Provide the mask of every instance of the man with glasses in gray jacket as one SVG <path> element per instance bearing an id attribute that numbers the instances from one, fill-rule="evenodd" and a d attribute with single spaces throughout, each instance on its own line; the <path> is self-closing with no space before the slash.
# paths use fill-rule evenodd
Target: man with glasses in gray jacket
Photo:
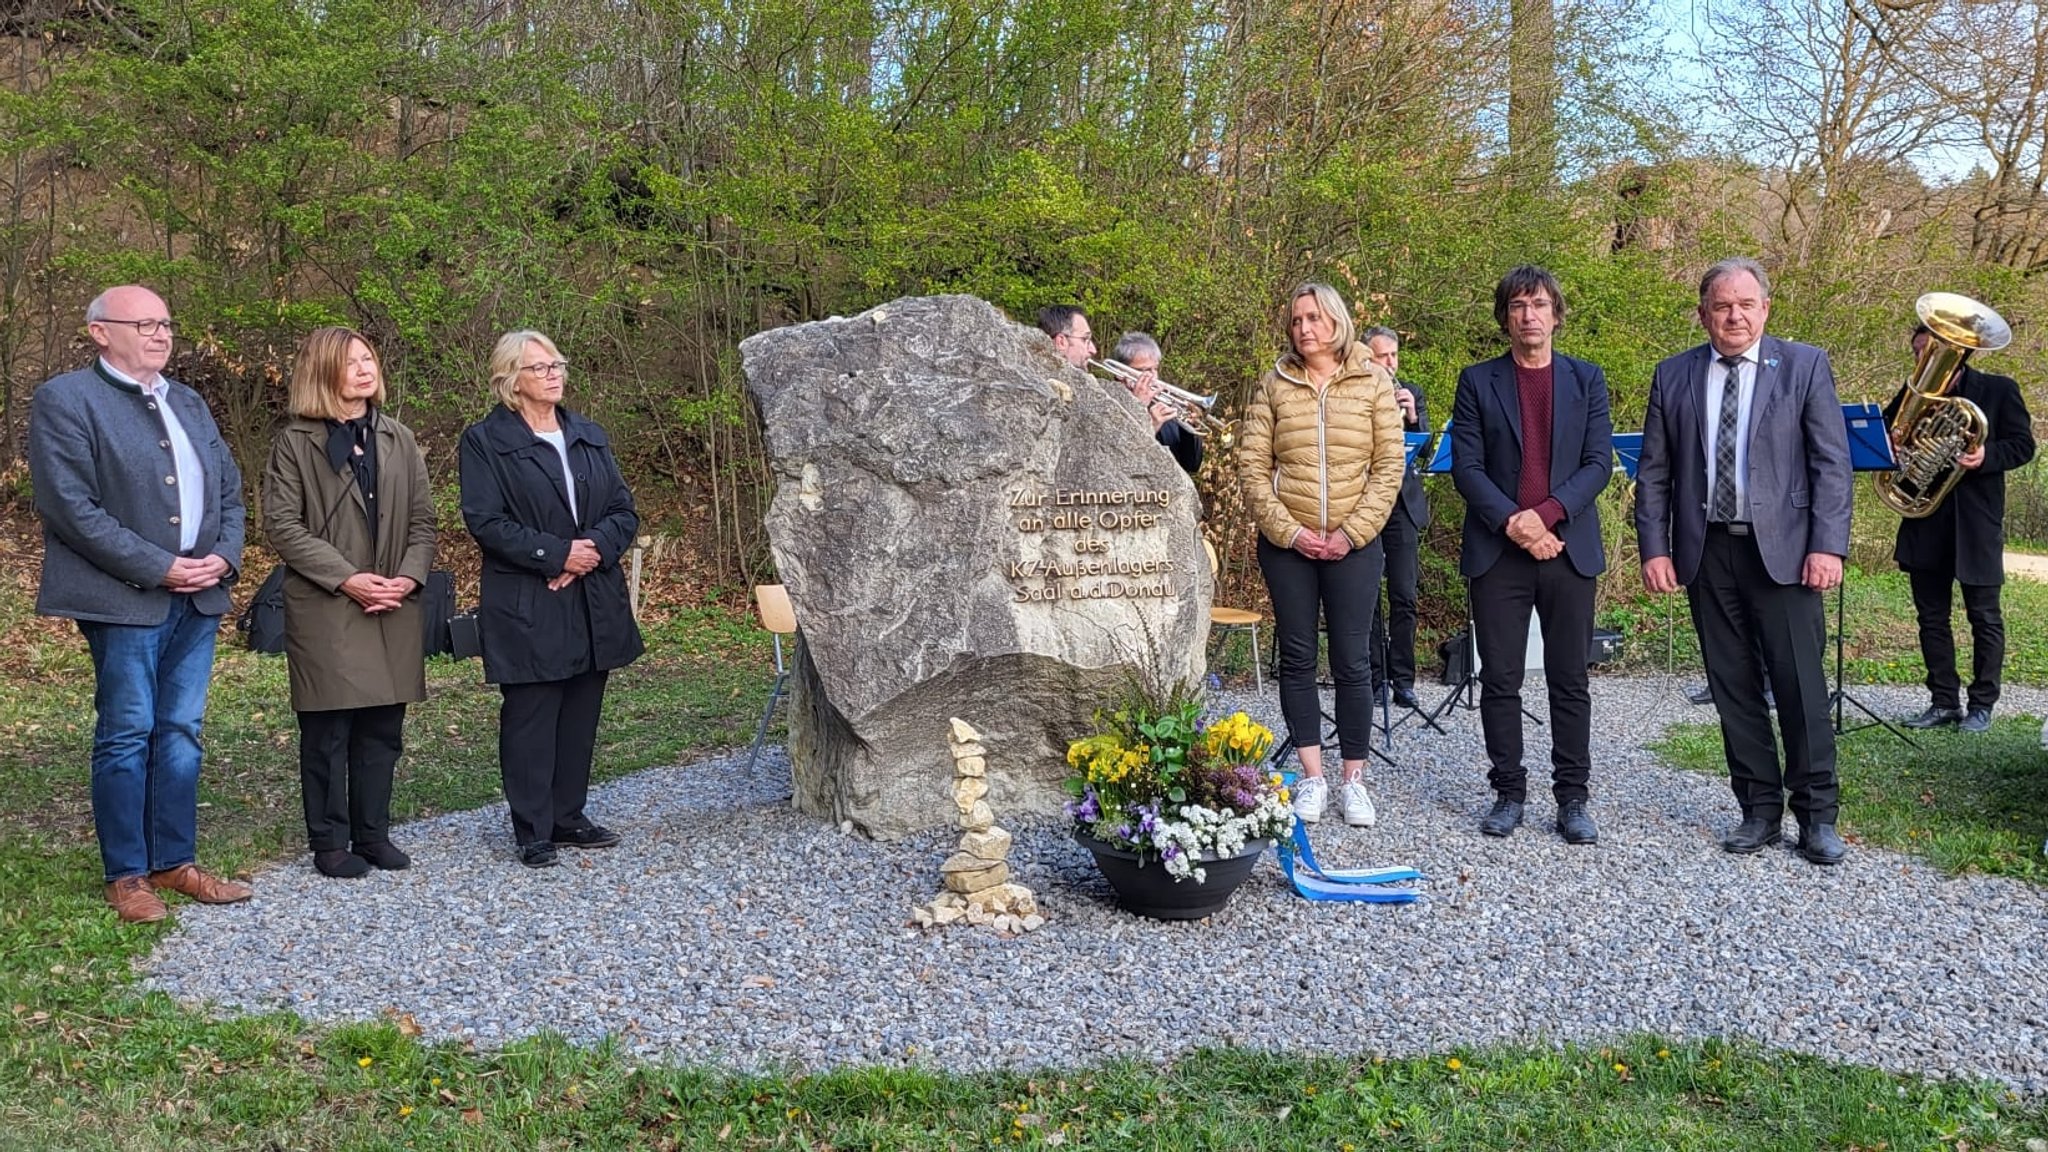
<path id="1" fill-rule="evenodd" d="M 172 352 L 173 324 L 165 301 L 145 287 L 109 288 L 86 309 L 87 332 L 100 352 L 92 366 L 47 380 L 33 397 L 28 445 L 35 504 L 44 528 L 44 555 L 37 601 L 38 614 L 75 619 L 88 643 L 96 675 L 91 797 L 109 903 L 124 922 L 154 922 L 168 915 L 159 891 L 175 891 L 207 904 L 249 900 L 251 889 L 203 871 L 196 864 L 197 783 L 202 759 L 200 733 L 220 619 L 231 605 L 227 590 L 238 575 L 244 536 L 242 478 L 205 403 L 193 390 L 162 375 Z"/>

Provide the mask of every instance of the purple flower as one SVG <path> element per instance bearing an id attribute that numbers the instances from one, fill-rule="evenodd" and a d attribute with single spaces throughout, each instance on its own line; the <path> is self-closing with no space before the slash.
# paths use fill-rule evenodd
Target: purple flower
<path id="1" fill-rule="evenodd" d="M 1162 851 L 1162 861 L 1170 861 L 1176 859 L 1182 854 L 1181 848 L 1176 844 L 1172 843 L 1168 843 Z"/>

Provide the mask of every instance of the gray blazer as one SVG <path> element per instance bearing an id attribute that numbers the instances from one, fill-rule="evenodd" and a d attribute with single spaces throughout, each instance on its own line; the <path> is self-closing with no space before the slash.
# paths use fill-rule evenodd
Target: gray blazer
<path id="1" fill-rule="evenodd" d="M 88 368 L 55 377 L 39 387 L 33 397 L 28 444 L 34 502 L 44 527 L 44 554 L 37 604 L 38 614 L 113 624 L 157 625 L 166 618 L 173 595 L 160 583 L 179 554 L 180 504 L 175 489 L 164 481 L 173 471 L 172 452 L 157 405 L 143 391 Z M 231 606 L 227 587 L 239 572 L 245 531 L 242 477 L 204 401 L 192 389 L 172 381 L 166 394 L 203 465 L 204 515 L 190 558 L 218 554 L 231 568 L 223 583 L 193 595 L 192 604 L 201 614 L 219 616 Z"/>
<path id="2" fill-rule="evenodd" d="M 1765 335 L 1759 350 L 1760 362 L 1750 416 L 1746 481 L 1752 526 L 1767 572 L 1781 586 L 1801 583 L 1805 556 L 1813 552 L 1847 556 L 1852 503 L 1852 474 L 1846 428 L 1827 354 L 1818 348 Z M 1706 343 L 1662 361 L 1654 372 L 1645 420 L 1635 516 L 1641 558 L 1671 557 L 1679 583 L 1690 585 L 1698 572 L 1706 529 L 1705 388 L 1712 345 Z"/>

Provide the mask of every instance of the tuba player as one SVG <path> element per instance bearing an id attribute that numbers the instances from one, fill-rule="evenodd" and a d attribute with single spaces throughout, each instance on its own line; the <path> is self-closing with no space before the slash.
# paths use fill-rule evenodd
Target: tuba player
<path id="1" fill-rule="evenodd" d="M 2000 603 L 2004 551 L 2005 472 L 2026 465 L 2037 451 L 2030 416 L 2017 383 L 2010 377 L 1980 372 L 1966 364 L 1949 395 L 1973 402 L 1983 411 L 1989 431 L 1983 444 L 1955 461 L 1965 472 L 1953 490 L 1927 517 L 1900 519 L 1893 558 L 1910 578 L 1931 705 L 1921 713 L 1902 722 L 1907 728 L 1928 729 L 1954 724 L 1969 732 L 1986 732 L 1999 694 L 2005 639 Z M 1959 585 L 1972 639 L 1972 679 L 1963 698 L 1951 625 L 1952 585 Z M 1927 325 L 1919 324 L 1910 337 L 1916 357 L 1922 356 L 1933 337 Z M 1896 397 L 1884 415 L 1889 426 L 1898 401 Z"/>

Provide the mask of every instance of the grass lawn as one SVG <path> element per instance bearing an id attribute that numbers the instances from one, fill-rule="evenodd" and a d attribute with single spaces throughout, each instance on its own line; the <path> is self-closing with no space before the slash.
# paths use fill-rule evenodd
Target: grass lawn
<path id="1" fill-rule="evenodd" d="M 1895 569 L 1871 572 L 1851 569 L 1844 585 L 1845 669 L 1850 682 L 1866 684 L 1919 684 L 1925 675 L 1918 648 L 1918 632 L 1907 575 Z M 1600 625 L 1622 632 L 1627 639 L 1625 657 L 1629 668 L 1663 671 L 1667 663 L 1667 611 L 1669 615 L 1669 663 L 1677 673 L 1704 679 L 1696 635 L 1692 629 L 1684 595 L 1656 596 L 1635 588 L 1601 613 Z M 2027 580 L 2010 580 L 2003 586 L 2002 605 L 2007 624 L 2006 683 L 2048 684 L 2048 629 L 2029 626 L 2029 622 L 2048 620 L 2048 584 Z M 1970 632 L 1958 599 L 1952 616 L 1960 666 L 1967 676 Z M 1826 600 L 1829 631 L 1828 668 L 1832 675 L 1835 599 L 1831 593 Z"/>
<path id="2" fill-rule="evenodd" d="M 2048 754 L 2041 751 L 2039 719 L 2005 716 L 1996 719 L 1990 732 L 1973 736 L 1951 728 L 1913 735 L 1922 746 L 1916 752 L 1880 730 L 1866 730 L 1838 740 L 1838 769 L 1842 795 L 1841 831 L 1853 841 L 1922 855 L 1943 870 L 2015 877 L 2048 884 L 2048 857 L 2042 856 L 2042 837 L 2048 833 Z M 1686 724 L 1672 727 L 1657 750 L 1674 764 L 1709 774 L 1726 776 L 1718 725 Z"/>
<path id="3" fill-rule="evenodd" d="M 637 1063 L 542 1036 L 492 1053 L 421 1042 L 403 1017 L 316 1029 L 284 1013 L 217 1020 L 136 988 L 131 966 L 168 927 L 121 927 L 102 902 L 86 790 L 91 674 L 74 629 L 32 619 L 18 590 L 0 591 L 0 621 L 14 641 L 0 655 L 0 867 L 9 881 L 0 930 L 0 1149 L 305 1149 L 950 1148 L 1024 1145 L 1130 1149 L 1348 1148 L 2015 1149 L 2048 1137 L 2042 1105 L 1977 1084 L 1931 1084 L 1723 1043 L 1670 1044 L 1646 1035 L 1615 1049 L 1455 1051 L 1415 1060 L 1333 1059 L 1217 1050 L 1162 1066 L 1111 1061 L 1065 1071 L 956 1077 L 900 1068 L 754 1076 Z M 599 772 L 608 777 L 749 740 L 767 682 L 768 648 L 740 606 L 701 608 L 651 629 L 649 657 L 612 681 Z M 232 871 L 301 852 L 294 736 L 282 661 L 223 647 L 209 716 L 201 858 Z M 495 800 L 495 693 L 481 685 L 478 666 L 439 661 L 430 667 L 431 699 L 413 710 L 395 806 L 403 818 Z M 1943 818 L 1947 836 L 1996 832 L 1998 805 L 1972 803 Z M 2017 742 L 2016 721 L 1988 739 Z"/>

